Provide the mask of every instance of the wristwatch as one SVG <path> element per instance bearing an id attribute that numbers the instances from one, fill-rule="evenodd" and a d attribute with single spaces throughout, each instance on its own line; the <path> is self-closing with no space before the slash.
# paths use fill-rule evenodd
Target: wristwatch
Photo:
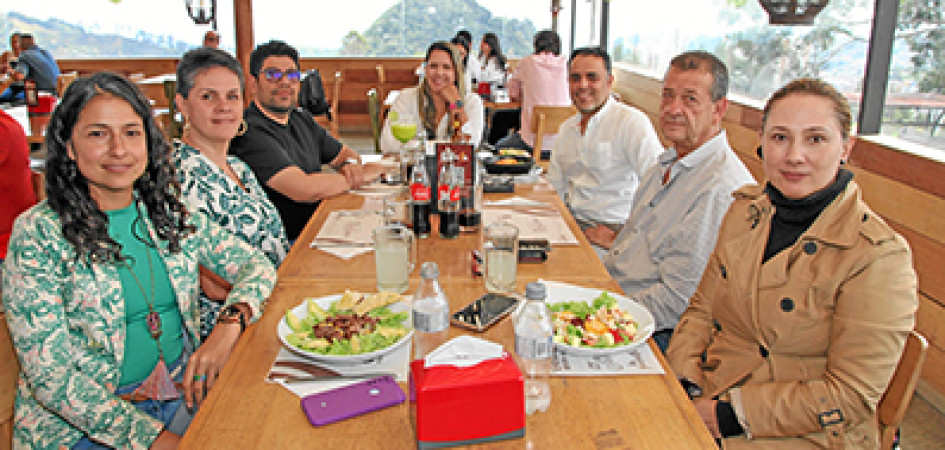
<path id="1" fill-rule="evenodd" d="M 347 158 L 349 159 L 342 160 L 339 164 L 335 170 L 337 171 L 341 171 L 341 169 L 345 166 L 349 164 L 356 164 L 354 165 L 361 164 L 359 160 L 355 158 Z"/>
<path id="2" fill-rule="evenodd" d="M 216 323 L 219 324 L 225 324 L 238 323 L 241 328 L 241 333 L 245 330 L 246 324 L 246 320 L 241 309 L 235 305 L 230 305 L 221 309 L 218 315 Z"/>

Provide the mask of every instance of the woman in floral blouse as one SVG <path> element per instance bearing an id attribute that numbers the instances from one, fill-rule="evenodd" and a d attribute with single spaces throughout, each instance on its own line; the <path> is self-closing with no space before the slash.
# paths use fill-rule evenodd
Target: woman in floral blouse
<path id="1" fill-rule="evenodd" d="M 246 325 L 260 316 L 262 305 L 275 283 L 275 268 L 262 253 L 230 234 L 200 213 L 188 214 L 181 201 L 168 146 L 153 119 L 147 102 L 134 85 L 117 75 L 103 72 L 73 82 L 52 116 L 47 131 L 47 200 L 23 213 L 15 222 L 3 273 L 3 305 L 21 368 L 16 396 L 14 448 L 175 448 L 192 412 L 212 386 Z M 189 356 L 198 328 L 198 265 L 206 266 L 233 284 L 213 333 Z"/>
<path id="2" fill-rule="evenodd" d="M 226 52 L 208 48 L 197 48 L 184 54 L 177 68 L 177 94 L 175 100 L 186 122 L 181 143 L 175 144 L 175 159 L 182 187 L 182 199 L 190 211 L 202 211 L 212 220 L 230 232 L 264 253 L 276 267 L 285 257 L 289 247 L 286 233 L 278 212 L 248 166 L 238 158 L 228 155 L 229 142 L 245 124 L 243 120 L 243 74 L 239 63 Z M 202 268 L 200 305 L 201 315 L 207 318 L 215 317 L 230 286 L 213 273 Z M 213 320 L 203 320 L 200 335 L 205 338 L 213 328 Z"/>

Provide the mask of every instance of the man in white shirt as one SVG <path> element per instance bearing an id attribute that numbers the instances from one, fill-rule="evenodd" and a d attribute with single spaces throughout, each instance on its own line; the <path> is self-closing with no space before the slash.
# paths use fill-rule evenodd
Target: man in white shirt
<path id="1" fill-rule="evenodd" d="M 610 97 L 613 81 L 610 57 L 604 49 L 597 47 L 587 47 L 575 50 L 570 56 L 568 81 L 571 98 L 579 113 L 562 124 L 553 149 L 547 178 L 562 198 L 586 235 L 610 236 L 611 241 L 629 215 L 632 200 L 643 174 L 656 163 L 656 158 L 663 149 L 649 118 L 642 112 Z M 598 255 L 603 256 L 607 250 L 597 246 Z"/>
<path id="2" fill-rule="evenodd" d="M 721 121 L 727 107 L 728 74 L 724 64 L 713 55 L 702 51 L 690 51 L 674 57 L 664 77 L 659 123 L 664 135 L 673 145 L 659 156 L 659 163 L 646 174 L 635 197 L 629 218 L 614 241 L 606 235 L 591 235 L 588 239 L 612 250 L 603 258 L 605 266 L 627 295 L 652 311 L 656 323 L 654 338 L 664 352 L 673 329 L 695 291 L 714 246 L 721 221 L 732 200 L 732 193 L 741 186 L 756 182 L 729 145 Z"/>

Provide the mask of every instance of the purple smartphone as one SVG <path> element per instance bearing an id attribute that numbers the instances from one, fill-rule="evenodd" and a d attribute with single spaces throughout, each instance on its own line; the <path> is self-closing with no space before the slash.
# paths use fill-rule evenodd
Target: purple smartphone
<path id="1" fill-rule="evenodd" d="M 406 395 L 391 375 L 367 380 L 332 390 L 315 394 L 302 398 L 301 405 L 312 425 L 320 426 L 404 402 Z"/>

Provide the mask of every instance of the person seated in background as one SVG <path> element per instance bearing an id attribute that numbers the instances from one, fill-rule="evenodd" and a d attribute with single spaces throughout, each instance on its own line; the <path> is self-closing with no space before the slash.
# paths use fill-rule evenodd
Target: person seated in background
<path id="1" fill-rule="evenodd" d="M 15 32 L 10 35 L 10 50 L 4 51 L 0 56 L 0 75 L 4 75 L 9 73 L 14 69 L 16 62 L 21 50 L 19 37 L 21 33 Z"/>
<path id="2" fill-rule="evenodd" d="M 278 266 L 285 257 L 289 248 L 285 230 L 278 211 L 269 199 L 250 168 L 239 158 L 228 155 L 230 141 L 243 126 L 243 76 L 241 67 L 236 59 L 224 51 L 208 48 L 197 48 L 184 54 L 177 67 L 177 92 L 175 100 L 185 124 L 180 142 L 175 143 L 174 159 L 181 182 L 181 198 L 190 211 L 200 211 L 229 232 L 263 252 L 274 266 Z M 210 319 L 216 316 L 230 287 L 221 277 L 201 267 L 201 284 L 200 309 L 202 318 Z M 213 320 L 203 320 L 201 324 L 201 337 L 206 338 L 213 329 Z"/>
<path id="3" fill-rule="evenodd" d="M 879 448 L 876 409 L 899 362 L 907 338 L 914 326 L 917 306 L 917 281 L 908 244 L 864 203 L 852 173 L 844 167 L 854 145 L 850 137 L 852 117 L 844 95 L 821 80 L 799 79 L 774 92 L 763 109 L 761 140 L 766 185 L 741 188 L 722 222 L 717 243 L 698 288 L 675 330 L 667 352 L 668 362 L 685 387 L 704 423 L 724 448 Z"/>
<path id="4" fill-rule="evenodd" d="M 297 107 L 300 85 L 299 56 L 295 48 L 281 41 L 274 40 L 257 46 L 250 56 L 250 76 L 246 85 L 256 96 L 245 112 L 246 130 L 231 141 L 231 152 L 249 165 L 280 214 L 289 240 L 295 241 L 322 199 L 338 195 L 358 187 L 380 175 L 382 169 L 376 165 L 363 168 L 359 154 L 333 137 L 317 123 L 309 112 Z M 336 173 L 323 173 L 323 165 L 329 165 Z"/>
<path id="5" fill-rule="evenodd" d="M 601 47 L 585 47 L 573 51 L 569 60 L 569 94 L 579 113 L 562 123 L 551 156 L 547 179 L 561 197 L 586 235 L 606 231 L 614 234 L 626 221 L 632 206 L 632 199 L 644 174 L 656 164 L 657 157 L 663 149 L 649 118 L 641 111 L 611 98 L 613 79 L 610 55 Z M 600 258 L 606 253 L 606 249 L 595 245 L 595 250 Z"/>
<path id="6" fill-rule="evenodd" d="M 32 34 L 22 33 L 19 39 L 21 51 L 18 57 L 15 70 L 11 72 L 11 78 L 16 82 L 32 81 L 36 86 L 36 90 L 56 94 L 57 82 L 60 71 L 56 61 L 50 53 L 35 44 Z M 23 99 L 24 91 L 17 92 L 8 88 L 0 97 L 0 102 L 7 102 Z"/>
<path id="7" fill-rule="evenodd" d="M 425 58 L 425 74 L 419 86 L 404 89 L 399 93 L 390 110 L 400 121 L 411 122 L 418 125 L 418 130 L 424 130 L 429 138 L 442 141 L 449 140 L 458 123 L 461 134 L 468 135 L 469 141 L 477 147 L 482 137 L 484 114 L 482 102 L 478 95 L 466 91 L 462 82 L 461 63 L 457 52 L 454 46 L 445 42 L 435 42 L 428 47 Z M 391 115 L 389 114 L 383 126 L 381 145 L 384 152 L 394 152 L 402 146 L 394 137 L 391 128 Z"/>
<path id="8" fill-rule="evenodd" d="M 0 264 L 5 258 L 8 244 L 14 220 L 19 214 L 35 204 L 37 200 L 33 188 L 30 165 L 28 141 L 24 131 L 18 122 L 4 111 L 0 109 L 0 192 L 3 192 L 3 200 L 0 204 Z"/>
<path id="9" fill-rule="evenodd" d="M 506 58 L 502 52 L 498 36 L 492 32 L 483 34 L 480 44 L 480 51 L 477 58 L 470 64 L 473 68 L 472 75 L 474 82 L 484 82 L 489 83 L 504 84 L 507 71 L 507 62 Z"/>
<path id="10" fill-rule="evenodd" d="M 188 424 L 190 415 L 211 388 L 247 324 L 261 317 L 261 308 L 276 282 L 276 270 L 263 254 L 221 228 L 201 213 L 189 214 L 177 195 L 179 191 L 170 150 L 145 98 L 134 84 L 115 74 L 103 72 L 73 82 L 52 115 L 46 137 L 48 198 L 19 216 L 15 223 L 3 269 L 3 302 L 14 348 L 21 364 L 15 402 L 13 448 L 175 448 Z M 198 264 L 209 268 L 233 284 L 212 334 L 198 348 Z"/>
<path id="11" fill-rule="evenodd" d="M 695 291 L 715 242 L 721 221 L 732 200 L 732 192 L 745 185 L 754 183 L 753 177 L 730 147 L 721 122 L 727 108 L 728 71 L 724 64 L 712 54 L 700 51 L 689 51 L 674 57 L 664 77 L 659 122 L 663 135 L 673 145 L 659 156 L 658 163 L 644 176 L 633 200 L 630 216 L 615 239 L 613 231 L 605 228 L 587 234 L 588 240 L 611 251 L 602 259 L 610 274 L 620 285 L 625 294 L 652 311 L 656 324 L 654 339 L 661 350 L 665 351 L 674 327 Z"/>
<path id="12" fill-rule="evenodd" d="M 220 36 L 216 31 L 212 30 L 208 30 L 205 34 L 203 38 L 203 47 L 208 48 L 215 49 L 219 49 L 220 40 Z"/>
<path id="13" fill-rule="evenodd" d="M 521 99 L 520 130 L 498 141 L 497 148 L 514 148 L 532 150 L 536 134 L 532 130 L 532 111 L 534 106 L 568 106 L 571 102 L 568 89 L 568 68 L 567 59 L 561 56 L 561 45 L 560 38 L 556 32 L 551 30 L 544 30 L 535 34 L 533 42 L 534 54 L 523 57 L 508 82 L 510 98 L 517 100 Z M 554 148 L 555 134 L 545 137 L 543 145 L 547 148 Z M 507 125 L 498 124 L 498 115 L 493 121 L 493 127 L 499 130 L 508 129 Z M 549 130 L 554 134 L 558 130 Z"/>
<path id="14" fill-rule="evenodd" d="M 462 36 L 458 35 L 451 39 L 450 43 L 454 45 L 459 53 L 462 64 L 462 71 L 464 85 L 467 92 L 473 92 L 472 77 L 469 65 L 470 42 Z"/>

